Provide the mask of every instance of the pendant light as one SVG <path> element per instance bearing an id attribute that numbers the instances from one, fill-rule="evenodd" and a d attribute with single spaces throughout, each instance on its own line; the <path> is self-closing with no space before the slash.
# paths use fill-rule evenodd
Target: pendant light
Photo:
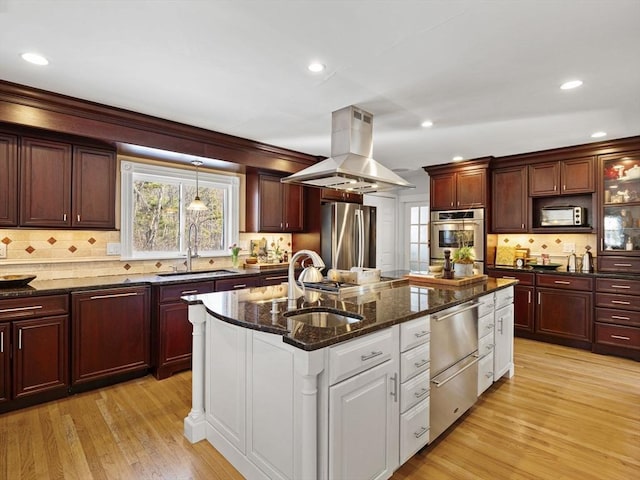
<path id="1" fill-rule="evenodd" d="M 188 205 L 187 210 L 194 211 L 204 211 L 208 209 L 204 202 L 200 199 L 199 195 L 198 176 L 198 167 L 204 162 L 197 160 L 190 162 L 195 166 L 196 172 L 196 195 L 193 201 Z"/>

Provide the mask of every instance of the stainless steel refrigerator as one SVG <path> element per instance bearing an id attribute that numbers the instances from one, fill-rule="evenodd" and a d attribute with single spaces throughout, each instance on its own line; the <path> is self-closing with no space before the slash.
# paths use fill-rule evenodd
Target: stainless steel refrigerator
<path id="1" fill-rule="evenodd" d="M 335 202 L 323 204 L 321 208 L 322 221 L 321 234 L 321 256 L 327 267 L 331 268 L 348 270 L 352 267 L 359 267 L 374 268 L 376 263 L 376 207 L 356 204 Z"/>

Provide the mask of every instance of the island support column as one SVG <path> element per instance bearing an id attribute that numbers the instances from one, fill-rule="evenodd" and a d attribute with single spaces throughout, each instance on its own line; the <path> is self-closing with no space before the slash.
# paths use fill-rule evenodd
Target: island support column
<path id="1" fill-rule="evenodd" d="M 205 365 L 205 344 L 206 310 L 202 304 L 190 304 L 188 308 L 188 315 L 189 321 L 193 324 L 192 373 L 192 408 L 189 414 L 184 421 L 184 435 L 191 443 L 195 443 L 206 438 L 206 423 L 204 405 Z"/>

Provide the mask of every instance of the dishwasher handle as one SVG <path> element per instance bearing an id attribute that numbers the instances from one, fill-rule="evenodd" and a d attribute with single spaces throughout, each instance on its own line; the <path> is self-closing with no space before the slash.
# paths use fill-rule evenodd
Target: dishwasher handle
<path id="1" fill-rule="evenodd" d="M 457 314 L 462 313 L 466 311 L 478 308 L 481 303 L 479 302 L 470 302 L 466 304 L 462 304 L 465 308 L 460 308 L 453 312 L 447 313 L 441 316 L 435 315 L 432 316 L 435 320 L 439 322 Z"/>
<path id="2" fill-rule="evenodd" d="M 437 380 L 437 377 L 432 380 L 432 382 L 436 388 L 440 388 L 453 379 L 474 365 L 479 361 L 480 357 L 477 353 L 472 356 L 474 361 L 472 361 L 443 380 Z"/>

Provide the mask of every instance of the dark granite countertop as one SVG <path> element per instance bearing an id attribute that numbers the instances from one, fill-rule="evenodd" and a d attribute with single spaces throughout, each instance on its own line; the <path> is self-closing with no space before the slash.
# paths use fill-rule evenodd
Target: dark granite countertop
<path id="1" fill-rule="evenodd" d="M 48 280 L 34 280 L 24 287 L 0 289 L 0 298 L 19 297 L 40 295 L 61 294 L 78 291 L 98 289 L 152 285 L 168 285 L 194 281 L 223 279 L 259 275 L 258 271 L 245 270 L 221 269 L 230 271 L 214 273 L 209 271 L 185 273 L 165 276 L 153 274 L 120 275 Z"/>
<path id="2" fill-rule="evenodd" d="M 510 272 L 517 272 L 541 274 L 555 274 L 577 276 L 583 276 L 595 278 L 621 278 L 633 280 L 640 280 L 640 274 L 636 274 L 621 272 L 602 272 L 596 271 L 588 273 L 580 271 L 572 272 L 567 271 L 567 267 L 564 265 L 559 267 L 555 270 L 551 269 L 546 269 L 534 266 L 533 265 L 522 268 L 498 265 L 488 265 L 486 269 Z"/>
<path id="3" fill-rule="evenodd" d="M 356 323 L 337 327 L 317 327 L 289 320 L 284 315 L 287 311 L 287 285 L 251 288 L 236 291 L 220 292 L 183 297 L 188 304 L 202 303 L 211 315 L 221 320 L 247 328 L 282 335 L 283 341 L 301 349 L 309 351 L 336 344 L 346 340 L 467 302 L 483 295 L 516 284 L 513 280 L 490 278 L 486 281 L 463 287 L 445 287 L 411 284 L 407 281 L 389 288 L 348 297 L 344 297 L 307 290 L 306 295 L 298 299 L 298 310 L 308 308 L 323 308 L 333 311 L 348 312 L 363 316 L 364 320 Z"/>

